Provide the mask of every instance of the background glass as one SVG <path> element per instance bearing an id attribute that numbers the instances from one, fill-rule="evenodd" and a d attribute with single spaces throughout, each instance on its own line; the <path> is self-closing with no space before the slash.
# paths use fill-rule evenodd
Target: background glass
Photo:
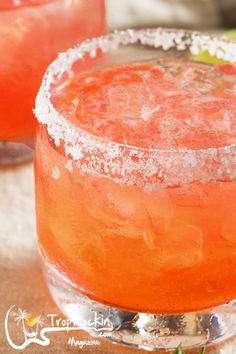
<path id="1" fill-rule="evenodd" d="M 29 0 L 19 1 L 7 0 L 0 3 L 0 48 L 2 55 L 0 67 L 0 165 L 12 164 L 26 160 L 32 159 L 32 150 L 21 143 L 32 145 L 36 126 L 36 121 L 32 113 L 35 96 L 39 87 L 44 72 L 51 61 L 57 56 L 58 52 L 63 51 L 86 37 L 103 34 L 105 30 L 105 12 L 103 0 Z"/>

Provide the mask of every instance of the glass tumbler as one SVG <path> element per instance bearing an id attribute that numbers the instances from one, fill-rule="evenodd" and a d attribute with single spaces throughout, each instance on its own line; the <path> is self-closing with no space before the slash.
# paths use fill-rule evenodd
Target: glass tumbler
<path id="1" fill-rule="evenodd" d="M 3 0 L 0 5 L 0 49 L 3 54 L 0 65 L 0 166 L 16 164 L 32 159 L 32 147 L 35 134 L 36 121 L 34 119 L 32 112 L 35 96 L 39 88 L 43 74 L 50 63 L 57 55 L 59 51 L 63 51 L 89 36 L 100 35 L 105 32 L 105 21 L 104 0 L 21 0 L 17 1 L 11 0 Z"/>
<path id="2" fill-rule="evenodd" d="M 235 65 L 207 65 L 195 62 L 193 57 L 202 50 L 232 63 L 236 62 L 236 44 L 230 40 L 202 33 L 180 30 L 158 28 L 143 30 L 127 30 L 88 40 L 60 55 L 48 68 L 36 100 L 35 112 L 40 124 L 37 135 L 35 171 L 37 223 L 40 249 L 46 281 L 54 299 L 63 313 L 77 324 L 93 322 L 86 330 L 95 337 L 103 335 L 111 341 L 149 350 L 160 349 L 173 350 L 181 343 L 183 348 L 193 348 L 223 341 L 236 333 L 235 301 L 236 295 L 236 168 L 235 122 L 236 116 Z M 101 321 L 93 321 L 95 314 Z"/>

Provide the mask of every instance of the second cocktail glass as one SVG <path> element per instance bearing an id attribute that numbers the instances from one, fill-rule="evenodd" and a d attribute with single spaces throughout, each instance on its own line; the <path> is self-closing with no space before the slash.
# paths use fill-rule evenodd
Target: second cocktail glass
<path id="1" fill-rule="evenodd" d="M 153 29 L 136 31 L 129 30 L 88 41 L 60 56 L 48 69 L 37 98 L 36 114 L 41 125 L 37 138 L 35 171 L 36 175 L 36 201 L 39 241 L 47 282 L 53 296 L 61 310 L 77 324 L 84 320 L 91 320 L 96 312 L 109 321 L 109 340 L 147 349 L 175 349 L 180 342 L 185 348 L 209 344 L 225 339 L 236 333 L 233 301 L 236 296 L 236 201 L 235 167 L 236 161 L 236 118 L 235 67 L 231 65 L 211 66 L 192 62 L 188 60 L 201 49 L 231 62 L 236 62 L 236 44 L 213 36 L 182 30 Z M 98 328 L 89 328 L 90 334 L 97 335 L 102 332 L 102 325 Z"/>
<path id="2" fill-rule="evenodd" d="M 0 165 L 10 165 L 32 159 L 32 150 L 27 145 L 32 147 L 35 134 L 36 123 L 33 117 L 32 110 L 34 103 L 35 96 L 39 88 L 42 77 L 47 67 L 60 51 L 64 51 L 79 41 L 84 39 L 88 36 L 100 35 L 105 32 L 105 13 L 103 0 L 88 0 L 84 1 L 72 0 L 3 0 L 0 5 L 0 49 L 3 54 L 0 64 Z"/>

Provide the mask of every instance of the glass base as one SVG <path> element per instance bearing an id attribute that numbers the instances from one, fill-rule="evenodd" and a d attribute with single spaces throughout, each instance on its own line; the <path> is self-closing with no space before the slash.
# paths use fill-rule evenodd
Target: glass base
<path id="1" fill-rule="evenodd" d="M 23 143 L 19 143 L 3 141 L 1 142 L 0 143 L 0 167 L 9 166 L 23 163 L 28 162 L 33 160 L 34 153 L 33 149 L 32 149 Z"/>
<path id="2" fill-rule="evenodd" d="M 85 329 L 90 335 L 106 339 L 113 342 L 133 347 L 145 349 L 149 351 L 157 350 L 173 351 L 180 343 L 184 349 L 191 349 L 216 344 L 226 340 L 236 334 L 236 301 L 204 311 L 175 315 L 163 315 L 132 312 L 127 312 L 98 303 L 80 294 L 74 286 L 47 261 L 43 260 L 44 271 L 48 286 L 51 293 L 62 313 L 70 319 L 78 326 L 82 326 L 86 323 L 93 323 L 93 325 Z M 111 326 L 111 330 L 104 328 L 107 326 Z"/>

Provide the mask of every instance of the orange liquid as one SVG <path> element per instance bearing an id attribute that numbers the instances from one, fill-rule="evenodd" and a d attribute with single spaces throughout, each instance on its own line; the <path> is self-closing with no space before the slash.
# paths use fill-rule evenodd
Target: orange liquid
<path id="1" fill-rule="evenodd" d="M 0 63 L 0 140 L 22 140 L 33 137 L 35 131 L 36 121 L 32 113 L 35 97 L 40 85 L 44 72 L 49 64 L 56 56 L 59 51 L 63 51 L 75 44 L 79 41 L 91 36 L 99 35 L 105 32 L 105 21 L 104 0 L 89 0 L 83 1 L 73 0 L 69 1 L 63 0 L 40 0 L 34 2 L 34 6 L 30 5 L 30 1 L 22 1 L 22 6 L 12 6 L 5 1 L 3 6 L 0 3 L 0 49 L 3 54 Z"/>
<path id="2" fill-rule="evenodd" d="M 61 272 L 77 286 L 80 292 L 100 302 L 123 309 L 156 313 L 181 313 L 199 310 L 226 303 L 236 297 L 236 183 L 227 179 L 210 182 L 195 181 L 188 184 L 162 188 L 156 188 L 148 192 L 139 186 L 116 183 L 113 179 L 102 176 L 93 176 L 87 173 L 82 174 L 74 162 L 68 161 L 61 148 L 57 148 L 49 138 L 45 128 L 41 127 L 38 136 L 36 150 L 36 202 L 39 238 L 40 246 L 44 256 Z M 140 139 L 140 146 L 153 144 L 153 134 L 157 134 L 157 120 L 162 118 L 157 115 L 140 122 L 139 133 L 129 130 L 129 112 L 123 102 L 123 110 L 120 115 L 126 137 L 131 143 Z M 91 107 L 90 98 L 110 98 L 105 89 L 101 90 L 100 80 L 92 89 L 93 95 L 89 96 L 89 92 L 78 86 L 80 81 L 75 79 L 67 89 L 80 98 L 80 104 L 76 113 L 78 124 L 84 127 L 92 118 L 87 119 L 84 108 Z M 115 130 L 110 129 L 111 125 L 97 125 L 96 132 L 93 124 L 90 128 L 94 134 L 99 134 L 110 139 L 113 132 L 118 142 L 122 135 L 119 130 L 120 123 L 117 117 Z M 220 110 L 219 102 L 225 106 L 232 95 L 228 81 L 222 89 L 209 93 L 218 99 L 216 112 Z M 203 129 L 195 135 L 196 147 L 207 147 L 212 137 Z M 118 82 L 129 91 L 135 75 L 132 70 L 124 68 L 127 76 L 125 82 L 123 73 Z M 108 104 L 98 120 L 109 119 L 112 108 L 118 109 L 112 100 L 112 107 Z M 61 103 L 68 104 L 67 96 L 60 95 L 54 98 L 58 108 Z M 179 130 L 178 137 L 182 137 L 181 146 L 193 144 L 186 133 L 186 140 Z M 159 75 L 158 70 L 151 74 L 156 76 L 155 85 L 164 85 L 165 81 Z M 135 90 L 148 88 L 154 79 L 152 75 L 145 85 L 136 86 Z M 232 128 L 228 135 L 224 132 L 223 144 L 233 139 Z M 216 129 L 212 144 L 220 145 L 220 136 Z M 214 106 L 210 111 L 206 109 L 204 118 L 209 123 Z M 134 94 L 127 105 L 131 109 L 136 103 Z M 103 72 L 92 74 L 103 78 L 107 77 Z M 160 139 L 157 143 L 164 144 L 161 138 L 163 131 L 159 130 Z M 114 83 L 114 71 L 108 83 Z M 169 108 L 176 109 L 181 100 L 172 107 L 170 103 Z M 172 139 L 166 144 L 175 144 L 177 139 Z M 155 126 L 156 130 L 149 130 L 149 126 Z M 148 95 L 144 101 L 150 104 Z M 201 113 L 204 105 L 198 108 Z M 61 110 L 67 111 L 64 104 Z M 173 85 L 170 90 L 173 94 Z"/>

